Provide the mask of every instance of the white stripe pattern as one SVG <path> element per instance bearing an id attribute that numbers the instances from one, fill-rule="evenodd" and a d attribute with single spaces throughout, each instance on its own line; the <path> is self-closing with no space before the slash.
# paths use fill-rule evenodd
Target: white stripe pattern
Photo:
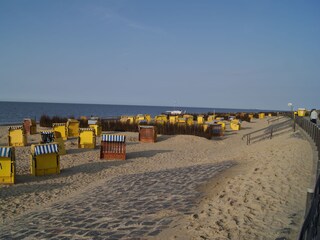
<path id="1" fill-rule="evenodd" d="M 95 132 L 95 129 L 93 128 L 79 128 L 79 132 L 87 131 L 91 131 Z"/>
<path id="2" fill-rule="evenodd" d="M 53 123 L 52 125 L 53 127 L 56 126 L 66 126 L 66 123 Z"/>
<path id="3" fill-rule="evenodd" d="M 54 153 L 58 153 L 58 144 L 47 144 L 43 145 L 37 145 L 35 146 L 35 150 L 34 154 L 35 156 L 38 155 Z"/>
<path id="4" fill-rule="evenodd" d="M 14 130 L 23 129 L 23 126 L 10 126 L 9 125 L 8 130 Z"/>
<path id="5" fill-rule="evenodd" d="M 0 157 L 11 157 L 11 148 L 9 147 L 0 147 Z"/>
<path id="6" fill-rule="evenodd" d="M 53 136 L 54 132 L 52 131 L 41 131 L 41 135 L 51 135 L 52 134 Z"/>
<path id="7" fill-rule="evenodd" d="M 125 142 L 125 136 L 123 135 L 115 135 L 107 134 L 103 134 L 102 137 L 102 141 L 105 142 Z"/>

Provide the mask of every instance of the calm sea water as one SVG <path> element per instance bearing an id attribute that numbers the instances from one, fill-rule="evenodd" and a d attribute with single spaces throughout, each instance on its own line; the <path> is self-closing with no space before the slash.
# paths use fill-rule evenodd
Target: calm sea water
<path id="1" fill-rule="evenodd" d="M 110 105 L 88 104 L 76 104 L 54 103 L 40 103 L 18 102 L 0 102 L 0 124 L 18 123 L 22 122 L 24 118 L 32 118 L 38 121 L 43 114 L 54 116 L 68 117 L 73 116 L 77 118 L 81 116 L 89 116 L 110 117 L 125 115 L 150 114 L 153 116 L 157 115 L 169 110 L 173 110 L 177 109 L 185 111 L 189 113 L 206 113 L 215 111 L 218 112 L 258 112 L 261 110 L 245 109 L 234 109 L 212 108 L 176 107 L 178 108 L 167 106 L 145 106 L 123 105 Z"/>

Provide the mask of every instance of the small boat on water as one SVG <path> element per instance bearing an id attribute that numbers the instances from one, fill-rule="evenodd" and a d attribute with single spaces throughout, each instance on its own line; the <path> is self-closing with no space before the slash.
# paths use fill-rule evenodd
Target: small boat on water
<path id="1" fill-rule="evenodd" d="M 172 115 L 180 115 L 185 113 L 187 111 L 178 110 L 175 110 L 171 111 L 166 111 L 165 114 Z"/>

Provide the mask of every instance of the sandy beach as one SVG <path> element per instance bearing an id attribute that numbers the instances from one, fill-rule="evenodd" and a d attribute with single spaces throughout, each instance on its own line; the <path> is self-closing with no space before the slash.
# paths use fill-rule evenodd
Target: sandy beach
<path id="1" fill-rule="evenodd" d="M 142 239 L 272 239 L 280 237 L 288 239 L 295 239 L 298 233 L 303 219 L 306 199 L 306 189 L 312 185 L 313 161 L 312 149 L 310 144 L 298 128 L 295 134 L 292 130 L 284 132 L 270 140 L 266 140 L 248 145 L 241 139 L 244 134 L 268 126 L 267 119 L 255 119 L 251 123 L 243 122 L 241 131 L 231 131 L 228 127 L 224 137 L 214 138 L 210 140 L 193 136 L 158 136 L 158 142 L 151 144 L 138 142 L 138 133 L 124 133 L 127 137 L 127 161 L 108 161 L 99 159 L 99 145 L 101 138 L 97 138 L 97 148 L 93 150 L 77 148 L 77 139 L 66 140 L 67 155 L 61 156 L 61 174 L 41 177 L 30 176 L 30 144 L 40 142 L 40 134 L 28 136 L 28 147 L 16 147 L 17 184 L 10 186 L 0 186 L 0 229 L 9 229 L 17 221 L 23 223 L 23 217 L 29 214 L 49 208 L 55 204 L 69 202 L 81 195 L 106 185 L 107 181 L 141 175 L 146 176 L 151 173 L 164 173 L 168 174 L 177 169 L 195 169 L 199 166 L 222 166 L 221 170 L 217 170 L 209 179 L 201 182 L 196 188 L 200 195 L 190 209 L 183 214 L 171 208 L 165 211 L 159 210 L 153 215 L 164 218 L 169 217 L 173 220 L 153 235 L 140 235 Z M 7 127 L 1 126 L 0 131 L 0 145 L 4 147 L 7 143 Z M 76 236 L 70 233 L 69 238 L 80 239 L 79 231 Z M 87 203 L 83 202 L 82 207 L 85 208 Z M 46 128 L 38 127 L 38 131 Z M 117 201 L 121 204 L 121 197 Z M 196 184 L 196 180 L 191 181 Z"/>

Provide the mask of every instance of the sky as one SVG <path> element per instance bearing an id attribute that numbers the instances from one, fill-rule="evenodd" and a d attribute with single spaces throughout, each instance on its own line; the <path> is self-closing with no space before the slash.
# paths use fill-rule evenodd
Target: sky
<path id="1" fill-rule="evenodd" d="M 301 1 L 291 0 L 153 0 L 85 0 L 0 0 L 0 101 L 83 103 L 141 105 L 260 109 L 289 110 L 288 103 L 292 103 L 295 108 L 320 108 L 320 5 L 318 0 Z"/>

